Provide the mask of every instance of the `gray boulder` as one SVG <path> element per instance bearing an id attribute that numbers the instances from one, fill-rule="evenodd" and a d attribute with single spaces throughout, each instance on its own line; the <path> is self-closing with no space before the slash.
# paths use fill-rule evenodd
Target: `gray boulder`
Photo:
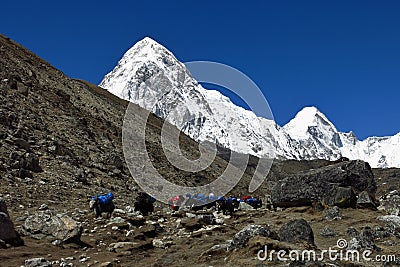
<path id="1" fill-rule="evenodd" d="M 239 210 L 249 211 L 250 210 L 254 210 L 254 208 L 250 205 L 244 202 L 240 202 L 239 205 Z"/>
<path id="2" fill-rule="evenodd" d="M 228 249 L 231 250 L 238 249 L 245 246 L 249 242 L 250 238 L 254 237 L 255 236 L 260 236 L 269 237 L 269 238 L 278 240 L 278 235 L 273 230 L 266 226 L 258 225 L 248 225 L 236 234 L 235 235 L 229 245 Z"/>
<path id="3" fill-rule="evenodd" d="M 392 234 L 390 230 L 388 228 L 379 226 L 375 226 L 374 229 L 374 233 L 375 239 L 381 239 L 390 237 Z"/>
<path id="4" fill-rule="evenodd" d="M 280 229 L 278 233 L 279 235 L 280 241 L 292 243 L 301 243 L 305 242 L 312 246 L 315 246 L 314 240 L 314 236 L 313 231 L 311 227 L 308 223 L 308 222 L 303 219 L 298 219 L 296 220 L 292 220 L 284 224 Z"/>
<path id="5" fill-rule="evenodd" d="M 74 242 L 79 243 L 82 232 L 82 227 L 74 220 L 66 214 L 57 214 L 53 211 L 49 210 L 45 210 L 43 211 L 39 211 L 35 214 L 27 217 L 22 227 L 22 231 L 24 234 L 36 239 L 42 239 L 47 238 L 59 240 L 58 244 L 69 242 Z"/>
<path id="6" fill-rule="evenodd" d="M 354 236 L 348 243 L 348 249 L 351 250 L 361 250 L 366 249 L 378 251 L 379 249 L 374 242 L 375 236 L 375 232 L 369 227 L 364 227 L 359 234 Z"/>
<path id="7" fill-rule="evenodd" d="M 380 200 L 381 205 L 380 207 L 384 210 L 390 215 L 394 215 L 399 216 L 400 214 L 400 193 L 398 190 L 394 190 L 383 196 Z"/>
<path id="8" fill-rule="evenodd" d="M 14 246 L 18 246 L 23 245 L 23 241 L 15 230 L 14 225 L 9 216 L 5 202 L 0 197 L 0 238 L 3 242 L 1 243 L 5 244 L 9 244 Z"/>
<path id="9" fill-rule="evenodd" d="M 377 208 L 375 202 L 372 197 L 371 197 L 367 191 L 362 191 L 358 196 L 357 203 L 357 208 L 366 208 L 374 210 L 378 209 Z"/>
<path id="10" fill-rule="evenodd" d="M 334 220 L 338 220 L 342 219 L 342 215 L 339 207 L 335 206 L 334 207 L 330 207 L 324 210 L 324 216 L 325 220 L 331 221 Z"/>
<path id="11" fill-rule="evenodd" d="M 391 233 L 398 236 L 399 234 L 400 236 L 400 216 L 392 215 L 384 215 L 386 216 L 381 216 L 377 217 L 377 220 L 385 222 L 387 227 Z"/>
<path id="12" fill-rule="evenodd" d="M 271 192 L 271 199 L 274 206 L 284 207 L 310 205 L 317 202 L 321 202 L 326 205 L 331 206 L 352 207 L 356 206 L 357 195 L 365 190 L 373 198 L 375 197 L 376 185 L 371 168 L 368 163 L 359 160 L 353 161 L 343 162 L 291 175 L 277 182 Z"/>
<path id="13" fill-rule="evenodd" d="M 52 263 L 48 261 L 44 258 L 34 258 L 26 260 L 25 261 L 25 267 L 51 267 L 52 265 Z"/>
<path id="14" fill-rule="evenodd" d="M 33 153 L 26 153 L 21 159 L 19 163 L 21 168 L 31 171 L 36 172 L 41 172 L 42 170 L 42 169 L 39 164 L 39 159 L 37 155 Z"/>

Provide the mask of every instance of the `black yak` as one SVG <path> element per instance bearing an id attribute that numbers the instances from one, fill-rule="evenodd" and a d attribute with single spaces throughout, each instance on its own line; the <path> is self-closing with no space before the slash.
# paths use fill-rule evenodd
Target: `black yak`
<path id="1" fill-rule="evenodd" d="M 90 210 L 93 211 L 94 210 L 96 214 L 96 217 L 100 217 L 103 212 L 107 212 L 107 218 L 110 218 L 115 208 L 115 206 L 113 202 L 113 198 L 114 198 L 113 194 L 111 192 L 105 195 L 101 195 L 92 197 L 92 198 L 89 205 L 90 206 Z"/>
<path id="2" fill-rule="evenodd" d="M 139 192 L 134 204 L 134 209 L 135 211 L 139 211 L 145 216 L 149 215 L 147 214 L 154 211 L 154 205 L 155 199 L 148 194 L 144 192 Z"/>

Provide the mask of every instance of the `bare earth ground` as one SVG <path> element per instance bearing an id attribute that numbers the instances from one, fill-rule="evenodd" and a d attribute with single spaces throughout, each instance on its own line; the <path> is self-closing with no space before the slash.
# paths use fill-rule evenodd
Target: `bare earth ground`
<path id="1" fill-rule="evenodd" d="M 209 251 L 212 246 L 225 243 L 244 227 L 250 224 L 269 225 L 277 231 L 282 224 L 292 219 L 304 218 L 311 226 L 313 230 L 317 249 L 327 249 L 335 246 L 339 238 L 349 240 L 345 233 L 346 229 L 351 226 L 359 230 L 366 226 L 374 227 L 380 224 L 375 218 L 385 212 L 360 209 L 342 209 L 343 216 L 342 220 L 328 221 L 324 220 L 322 212 L 315 211 L 310 207 L 289 208 L 282 211 L 272 211 L 264 209 L 253 211 L 239 211 L 231 218 L 226 218 L 224 224 L 208 231 L 205 226 L 199 231 L 187 231 L 181 226 L 177 226 L 178 217 L 172 215 L 162 207 L 158 208 L 155 213 L 146 217 L 146 226 L 133 227 L 134 234 L 126 238 L 128 230 L 123 223 L 115 223 L 105 226 L 110 219 L 95 219 L 93 214 L 88 212 L 84 201 L 58 204 L 51 202 L 44 195 L 42 199 L 35 199 L 31 208 L 24 209 L 14 205 L 10 206 L 10 215 L 14 219 L 16 226 L 20 225 L 27 212 L 32 215 L 41 203 L 47 203 L 51 209 L 64 211 L 78 221 L 83 222 L 84 232 L 82 236 L 82 241 L 88 244 L 86 248 L 73 244 L 69 244 L 59 247 L 51 245 L 49 240 L 35 240 L 29 237 L 24 237 L 25 246 L 0 250 L 0 266 L 22 266 L 26 258 L 43 257 L 51 261 L 61 261 L 63 257 L 67 263 L 72 263 L 76 266 L 100 266 L 101 263 L 110 262 L 115 266 L 255 266 L 277 266 L 282 263 L 276 262 L 261 261 L 257 259 L 257 253 L 268 242 L 262 238 L 253 238 L 247 247 L 231 252 L 221 251 Z M 377 246 L 382 250 L 378 254 L 399 256 L 400 246 L 400 240 L 392 237 L 377 241 Z M 113 252 L 108 250 L 109 243 L 131 241 L 139 243 L 135 248 Z M 167 249 L 152 248 L 152 242 L 153 238 L 168 240 L 173 242 Z M 333 238 L 322 237 L 319 233 L 327 225 L 338 232 L 338 236 Z M 8 188 L 5 195 L 9 202 L 19 194 L 18 187 Z M 117 208 L 124 208 L 127 203 L 117 197 L 116 202 Z M 162 227 L 160 232 L 152 233 L 151 222 Z M 363 262 L 361 266 L 383 266 L 379 262 Z M 114 214 L 114 218 L 120 216 L 124 218 L 124 214 Z M 114 231 L 112 227 L 117 225 L 119 229 Z M 88 258 L 84 263 L 79 261 L 83 258 Z M 340 266 L 346 263 L 334 262 Z"/>

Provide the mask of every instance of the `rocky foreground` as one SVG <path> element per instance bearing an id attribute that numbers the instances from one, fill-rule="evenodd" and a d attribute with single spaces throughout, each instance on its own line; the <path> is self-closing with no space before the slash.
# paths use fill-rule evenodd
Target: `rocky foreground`
<path id="1" fill-rule="evenodd" d="M 360 161 L 331 162 L 325 161 L 295 161 L 275 162 L 266 182 L 254 193 L 258 196 L 263 196 L 265 205 L 260 209 L 254 210 L 244 205 L 232 215 L 223 215 L 213 210 L 193 211 L 185 209 L 172 213 L 165 204 L 156 202 L 155 212 L 145 217 L 132 209 L 133 203 L 139 191 L 124 162 L 121 143 L 121 126 L 127 103 L 88 83 L 71 79 L 19 45 L 4 37 L 0 36 L 0 225 L 0 266 L 284 266 L 391 266 L 400 263 L 400 198 L 399 187 L 400 171 L 396 169 L 371 169 L 367 163 Z M 153 164 L 168 179 L 176 183 L 190 186 L 207 183 L 222 173 L 227 162 L 218 156 L 209 168 L 198 174 L 181 172 L 170 165 L 161 150 L 159 134 L 163 121 L 153 115 L 149 120 L 147 144 Z M 370 250 L 373 255 L 395 255 L 398 259 L 387 263 L 342 261 L 325 258 L 318 261 L 280 261 L 275 257 L 270 260 L 256 258 L 261 250 L 291 251 L 312 249 L 318 252 L 336 246 L 339 239 L 345 239 L 348 245 L 343 249 Z M 116 209 L 111 218 L 96 218 L 87 208 L 91 196 L 110 191 L 114 192 Z M 246 174 L 231 193 L 237 196 L 245 196 L 255 159 L 253 157 Z M 197 143 L 182 134 L 181 147 L 194 157 L 198 156 Z"/>

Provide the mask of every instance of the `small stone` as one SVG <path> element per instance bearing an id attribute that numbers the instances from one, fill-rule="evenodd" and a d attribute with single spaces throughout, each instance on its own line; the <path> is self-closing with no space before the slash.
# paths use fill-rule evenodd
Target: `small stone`
<path id="1" fill-rule="evenodd" d="M 320 231 L 320 235 L 324 237 L 328 237 L 328 238 L 337 236 L 337 232 L 331 228 L 327 226 L 326 226 Z"/>
<path id="2" fill-rule="evenodd" d="M 223 225 L 224 224 L 224 220 L 219 218 L 217 219 L 215 219 L 215 224 L 219 225 Z"/>
<path id="3" fill-rule="evenodd" d="M 161 239 L 153 239 L 152 243 L 154 247 L 161 248 L 165 248 L 165 244 L 164 243 Z"/>
<path id="4" fill-rule="evenodd" d="M 325 210 L 324 212 L 324 216 L 325 220 L 331 221 L 334 220 L 338 220 L 342 219 L 342 217 L 341 212 L 339 207 L 335 206 L 334 207 L 330 207 Z"/>
<path id="5" fill-rule="evenodd" d="M 48 205 L 44 204 L 42 204 L 39 208 L 39 210 L 47 210 L 49 208 Z"/>
<path id="6" fill-rule="evenodd" d="M 356 237 L 360 234 L 359 233 L 354 227 L 350 227 L 346 229 L 346 235 L 350 236 L 352 238 Z"/>
<path id="7" fill-rule="evenodd" d="M 134 230 L 130 230 L 126 233 L 126 237 L 128 237 L 134 234 L 136 232 Z"/>
<path id="8" fill-rule="evenodd" d="M 126 211 L 125 211 L 121 209 L 115 209 L 114 212 L 114 214 L 126 214 Z"/>
<path id="9" fill-rule="evenodd" d="M 62 241 L 60 240 L 54 240 L 52 243 L 52 245 L 56 246 L 60 246 L 62 243 Z"/>

